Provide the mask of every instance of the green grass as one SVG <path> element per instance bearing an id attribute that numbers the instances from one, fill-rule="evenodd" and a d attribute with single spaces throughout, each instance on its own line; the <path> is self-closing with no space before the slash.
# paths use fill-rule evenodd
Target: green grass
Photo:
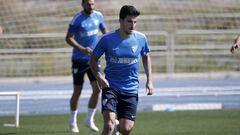
<path id="1" fill-rule="evenodd" d="M 165 112 L 138 112 L 136 123 L 132 133 L 132 135 L 240 135 L 240 110 L 220 110 L 218 111 L 187 111 Z M 0 116 L 0 135 L 71 135 L 73 134 L 68 132 L 68 115 L 43 115 L 39 116 L 20 116 L 20 128 L 2 127 L 4 121 L 8 120 L 12 117 L 6 116 Z M 96 135 L 101 133 L 95 133 L 84 127 L 82 124 L 85 114 L 80 114 L 78 117 L 79 126 L 81 135 Z M 100 113 L 97 113 L 96 118 L 97 125 L 102 129 L 102 117 Z"/>

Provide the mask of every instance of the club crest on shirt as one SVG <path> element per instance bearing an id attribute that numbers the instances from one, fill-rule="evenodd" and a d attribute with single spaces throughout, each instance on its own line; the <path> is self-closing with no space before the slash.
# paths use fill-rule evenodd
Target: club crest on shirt
<path id="1" fill-rule="evenodd" d="M 81 21 L 81 27 L 84 28 L 88 26 L 89 25 L 85 22 L 87 21 L 83 21 L 82 23 Z"/>
<path id="2" fill-rule="evenodd" d="M 133 45 L 131 48 L 134 54 L 137 50 L 138 48 L 138 46 L 137 45 Z"/>

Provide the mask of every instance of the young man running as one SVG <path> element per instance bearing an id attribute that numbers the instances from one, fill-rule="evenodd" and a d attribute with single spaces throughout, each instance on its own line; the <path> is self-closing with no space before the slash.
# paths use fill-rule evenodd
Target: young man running
<path id="1" fill-rule="evenodd" d="M 147 77 L 146 88 L 147 95 L 152 95 L 153 93 L 152 71 L 151 68 L 151 59 L 149 54 L 150 50 L 148 44 L 146 36 L 143 34 L 134 30 L 137 22 L 138 17 L 140 13 L 136 8 L 130 5 L 126 5 L 121 8 L 119 18 L 120 28 L 105 35 L 101 38 L 96 47 L 91 55 L 90 62 L 90 66 L 93 72 L 97 79 L 99 84 L 102 89 L 102 112 L 104 121 L 104 125 L 102 135 L 109 135 L 116 134 L 116 130 L 114 130 L 116 126 L 115 118 L 119 119 L 119 126 L 117 126 L 117 130 L 124 135 L 129 135 L 133 127 L 136 116 L 138 99 L 139 79 L 139 66 L 140 56 L 141 56 L 143 64 L 144 69 Z M 105 77 L 99 72 L 97 64 L 98 59 L 105 53 L 106 66 L 104 71 Z"/>

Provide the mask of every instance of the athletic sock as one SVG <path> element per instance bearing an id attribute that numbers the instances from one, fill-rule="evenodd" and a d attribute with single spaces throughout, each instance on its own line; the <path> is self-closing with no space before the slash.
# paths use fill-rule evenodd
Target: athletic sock
<path id="1" fill-rule="evenodd" d="M 94 121 L 94 116 L 96 111 L 95 107 L 94 109 L 90 108 L 88 108 L 88 112 L 87 116 L 86 121 Z"/>
<path id="2" fill-rule="evenodd" d="M 70 124 L 77 124 L 77 117 L 78 111 L 76 109 L 75 111 L 71 111 L 70 114 Z"/>

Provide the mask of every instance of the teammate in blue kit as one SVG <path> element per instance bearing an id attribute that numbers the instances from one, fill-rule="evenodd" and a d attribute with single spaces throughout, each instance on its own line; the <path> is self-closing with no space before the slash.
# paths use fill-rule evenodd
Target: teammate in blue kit
<path id="1" fill-rule="evenodd" d="M 140 56 L 141 56 L 144 69 L 147 77 L 146 88 L 147 95 L 152 95 L 153 93 L 152 71 L 151 68 L 151 59 L 149 54 L 150 50 L 148 44 L 147 39 L 145 35 L 139 32 L 134 30 L 137 22 L 138 17 L 140 13 L 134 6 L 126 5 L 121 8 L 119 18 L 120 28 L 105 35 L 101 38 L 96 47 L 91 55 L 90 62 L 90 66 L 93 72 L 97 79 L 99 84 L 102 89 L 102 112 L 104 121 L 104 125 L 102 135 L 109 135 L 116 134 L 117 129 L 122 135 L 129 135 L 133 127 L 136 116 L 138 100 L 139 78 L 139 66 Z M 104 70 L 105 78 L 98 69 L 98 59 L 105 53 L 106 66 Z M 114 123 L 119 122 L 118 126 Z M 118 119 L 119 121 L 114 120 Z"/>
<path id="2" fill-rule="evenodd" d="M 70 132 L 79 132 L 77 124 L 77 118 L 79 97 L 80 97 L 83 86 L 84 80 L 84 75 L 87 74 L 92 86 L 93 91 L 88 104 L 88 113 L 87 117 L 85 121 L 85 126 L 95 131 L 99 131 L 94 122 L 94 117 L 99 97 L 100 88 L 89 66 L 88 62 L 91 54 L 98 40 L 98 35 L 99 28 L 104 35 L 107 31 L 104 21 L 103 15 L 98 11 L 94 10 L 94 6 L 95 2 L 94 0 L 82 0 L 83 11 L 81 11 L 75 15 L 69 25 L 68 31 L 66 37 L 66 41 L 69 45 L 73 47 L 72 60 L 72 64 L 73 86 L 74 88 L 72 96 L 70 100 L 70 108 L 71 110 L 69 122 Z"/>

